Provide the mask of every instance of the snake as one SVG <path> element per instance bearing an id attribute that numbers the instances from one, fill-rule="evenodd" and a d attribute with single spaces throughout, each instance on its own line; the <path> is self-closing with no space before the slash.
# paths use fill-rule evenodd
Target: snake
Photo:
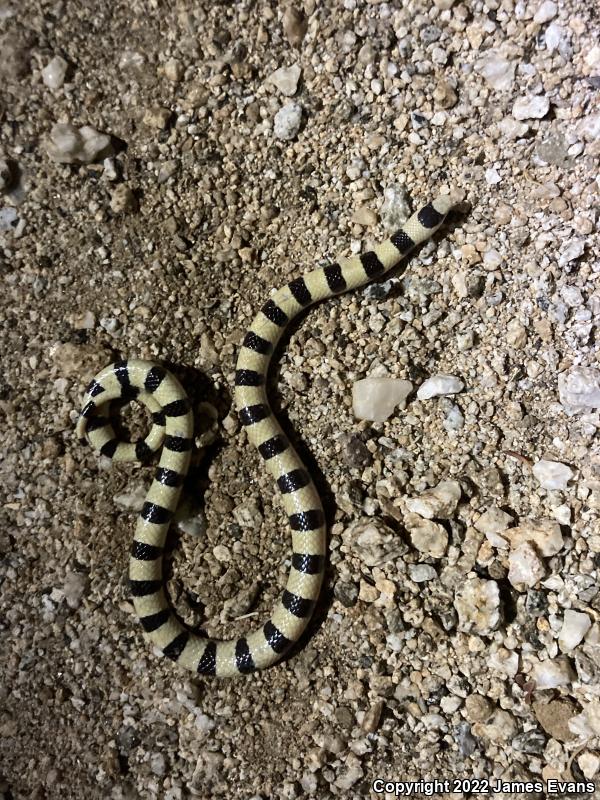
<path id="1" fill-rule="evenodd" d="M 176 510 L 192 456 L 194 423 L 191 404 L 183 387 L 172 373 L 158 363 L 134 358 L 113 363 L 98 373 L 88 386 L 77 422 L 77 436 L 102 454 L 116 461 L 149 461 L 160 450 L 158 465 L 138 518 L 130 554 L 129 587 L 136 613 L 147 637 L 166 657 L 197 674 L 232 678 L 274 665 L 297 642 L 307 627 L 320 594 L 326 562 L 326 521 L 322 503 L 313 479 L 271 410 L 266 389 L 268 369 L 280 339 L 292 320 L 312 304 L 358 288 L 392 270 L 402 258 L 436 232 L 455 203 L 451 194 L 442 194 L 412 215 L 391 237 L 363 254 L 338 260 L 296 278 L 274 292 L 259 311 L 242 341 L 236 365 L 234 400 L 239 419 L 279 490 L 291 530 L 292 552 L 287 583 L 268 620 L 252 633 L 220 642 L 188 628 L 178 618 L 164 589 L 163 558 L 167 533 Z M 134 399 L 148 408 L 152 421 L 148 435 L 136 442 L 119 441 L 115 432 L 110 404 L 114 401 L 128 402 Z"/>

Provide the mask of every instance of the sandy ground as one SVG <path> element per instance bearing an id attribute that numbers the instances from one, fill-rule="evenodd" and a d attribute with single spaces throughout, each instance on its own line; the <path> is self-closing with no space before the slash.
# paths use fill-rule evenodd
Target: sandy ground
<path id="1" fill-rule="evenodd" d="M 552 779 L 600 782 L 599 565 L 600 542 L 598 157 L 600 153 L 600 25 L 591 2 L 307 2 L 291 10 L 268 2 L 0 2 L 0 194 L 2 483 L 1 572 L 0 794 L 1 798 L 214 798 L 393 797 L 373 788 L 374 780 L 464 779 L 543 782 L 531 792 L 507 791 L 500 797 L 542 797 Z M 451 187 L 466 199 L 443 230 L 386 283 L 323 303 L 293 327 L 272 376 L 273 405 L 316 476 L 330 521 L 330 555 L 325 589 L 309 634 L 281 665 L 259 674 L 224 682 L 187 675 L 151 649 L 134 617 L 126 582 L 129 541 L 151 472 L 134 465 L 113 465 L 76 441 L 73 430 L 82 389 L 97 370 L 119 357 L 146 357 L 172 365 L 198 410 L 199 456 L 188 485 L 182 527 L 172 535 L 169 590 L 181 617 L 217 636 L 241 635 L 268 614 L 289 569 L 289 534 L 277 499 L 230 406 L 236 349 L 252 316 L 274 287 L 339 254 L 351 254 L 386 236 L 416 207 Z M 360 422 L 352 413 L 352 384 L 369 375 L 422 381 L 438 374 L 452 375 L 464 385 L 458 393 L 421 400 L 414 395 L 384 423 Z M 487 796 L 484 784 L 442 788 L 439 797 Z M 87 150 L 71 140 L 81 126 L 91 126 Z M 446 507 L 426 492 L 445 480 Z M 144 419 L 135 409 L 126 419 L 134 432 Z"/>

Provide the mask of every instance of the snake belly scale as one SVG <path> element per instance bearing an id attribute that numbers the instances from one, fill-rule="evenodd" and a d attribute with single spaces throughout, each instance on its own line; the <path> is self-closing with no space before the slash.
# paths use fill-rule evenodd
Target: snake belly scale
<path id="1" fill-rule="evenodd" d="M 266 392 L 266 377 L 274 349 L 289 322 L 311 304 L 366 284 L 394 267 L 413 248 L 426 240 L 438 229 L 454 203 L 450 195 L 442 195 L 413 215 L 396 233 L 372 251 L 313 270 L 276 291 L 258 313 L 244 339 L 238 357 L 235 384 L 235 402 L 239 418 L 279 489 L 292 532 L 292 559 L 287 585 L 269 620 L 251 634 L 227 641 L 218 641 L 198 635 L 184 626 L 174 613 L 163 587 L 162 560 L 167 531 L 178 503 L 190 460 L 193 438 L 193 418 L 189 401 L 178 380 L 161 365 L 134 359 L 118 362 L 102 370 L 89 385 L 77 426 L 78 436 L 103 454 L 115 460 L 147 460 L 160 449 L 160 460 L 137 523 L 130 556 L 129 579 L 136 613 L 151 642 L 174 661 L 196 673 L 224 677 L 238 675 L 271 666 L 297 641 L 307 626 L 320 591 L 325 566 L 326 530 L 322 504 L 312 479 L 271 411 Z M 102 413 L 114 399 L 136 399 L 150 410 L 153 422 L 148 437 L 135 443 L 118 441 L 108 413 Z"/>

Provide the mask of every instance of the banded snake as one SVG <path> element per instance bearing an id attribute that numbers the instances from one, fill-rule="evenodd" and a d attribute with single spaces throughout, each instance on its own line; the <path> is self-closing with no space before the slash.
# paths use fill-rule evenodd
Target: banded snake
<path id="1" fill-rule="evenodd" d="M 138 520 L 130 557 L 129 578 L 135 609 L 148 638 L 168 657 L 196 673 L 226 677 L 247 673 L 273 665 L 299 639 L 310 619 L 321 588 L 326 554 L 326 528 L 322 504 L 312 479 L 271 411 L 266 392 L 266 378 L 273 351 L 290 321 L 311 304 L 357 288 L 389 271 L 412 249 L 430 237 L 440 227 L 454 203 L 451 195 L 442 195 L 416 212 L 395 234 L 369 252 L 312 271 L 280 288 L 262 307 L 245 336 L 238 357 L 235 381 L 235 400 L 238 416 L 277 484 L 292 531 L 292 561 L 286 588 L 267 622 L 249 635 L 227 641 L 216 641 L 191 632 L 177 618 L 164 591 L 162 571 L 163 550 L 170 522 L 176 509 L 190 461 L 193 438 L 193 417 L 189 400 L 177 379 L 161 365 L 136 359 L 116 362 L 100 372 L 88 387 L 77 425 L 77 435 L 104 455 L 118 461 L 147 460 L 162 447 L 159 463 Z M 100 413 L 109 402 L 120 398 L 142 402 L 152 414 L 153 424 L 146 438 L 135 443 L 118 441 L 109 416 Z"/>

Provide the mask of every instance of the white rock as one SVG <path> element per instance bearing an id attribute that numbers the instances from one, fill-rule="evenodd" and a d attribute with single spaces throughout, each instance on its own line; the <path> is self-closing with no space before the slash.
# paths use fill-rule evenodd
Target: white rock
<path id="1" fill-rule="evenodd" d="M 577 758 L 577 762 L 584 776 L 588 779 L 593 779 L 600 769 L 600 757 L 594 753 L 588 752 L 583 752 Z"/>
<path id="2" fill-rule="evenodd" d="M 381 422 L 389 418 L 397 406 L 405 409 L 407 396 L 413 391 L 413 384 L 409 381 L 382 377 L 380 378 L 365 378 L 354 383 L 352 389 L 353 411 L 356 418 L 365 420 Z"/>
<path id="3" fill-rule="evenodd" d="M 501 178 L 498 172 L 495 168 L 488 168 L 485 172 L 485 179 L 487 184 L 491 186 L 495 185 L 501 182 Z"/>
<path id="4" fill-rule="evenodd" d="M 567 242 L 565 246 L 561 248 L 560 254 L 558 260 L 558 265 L 563 267 L 581 257 L 585 250 L 585 240 L 580 238 L 578 239 L 573 239 Z"/>
<path id="5" fill-rule="evenodd" d="M 568 285 L 564 285 L 560 291 L 561 298 L 564 300 L 565 304 L 571 308 L 575 308 L 581 306 L 584 301 L 582 293 L 579 287 Z"/>
<path id="6" fill-rule="evenodd" d="M 114 181 L 118 178 L 118 174 L 114 158 L 105 158 L 103 161 L 103 175 L 106 179 L 110 181 Z"/>
<path id="7" fill-rule="evenodd" d="M 289 140 L 294 138 L 299 131 L 302 120 L 302 107 L 295 103 L 289 103 L 280 109 L 275 116 L 274 121 L 274 134 L 276 138 L 283 140 Z"/>
<path id="8" fill-rule="evenodd" d="M 461 391 L 464 387 L 463 382 L 458 378 L 454 376 L 443 374 L 438 374 L 424 381 L 419 388 L 417 392 L 417 399 L 424 400 L 438 396 L 455 394 Z"/>
<path id="9" fill-rule="evenodd" d="M 510 89 L 513 84 L 516 65 L 514 61 L 510 61 L 498 54 L 496 50 L 490 49 L 476 61 L 474 67 L 475 71 L 482 76 L 491 87 L 499 91 Z"/>
<path id="10" fill-rule="evenodd" d="M 503 548 L 508 547 L 508 542 L 506 538 L 501 535 L 509 526 L 513 521 L 511 516 L 496 506 L 492 506 L 480 516 L 474 524 L 474 526 L 478 531 L 482 532 L 494 547 Z"/>
<path id="11" fill-rule="evenodd" d="M 43 83 L 49 88 L 53 90 L 59 89 L 63 85 L 68 65 L 66 61 L 61 56 L 55 56 L 41 72 Z"/>
<path id="12" fill-rule="evenodd" d="M 564 525 L 569 525 L 571 521 L 571 507 L 565 504 L 558 505 L 560 506 L 555 506 L 552 510 L 554 517 L 559 524 Z"/>
<path id="13" fill-rule="evenodd" d="M 0 232 L 15 229 L 18 224 L 19 218 L 18 214 L 15 208 L 11 206 L 7 206 L 7 207 L 0 209 Z"/>
<path id="14" fill-rule="evenodd" d="M 492 580 L 485 580 L 474 577 L 467 580 L 463 586 L 457 591 L 454 601 L 454 605 L 457 611 L 459 620 L 458 626 L 460 630 L 468 633 L 483 634 L 489 634 L 500 625 L 500 598 L 498 585 Z"/>
<path id="15" fill-rule="evenodd" d="M 409 513 L 405 517 L 404 522 L 406 527 L 410 534 L 411 540 L 413 545 L 418 551 L 434 558 L 441 558 L 446 552 L 448 545 L 448 534 L 445 528 L 441 524 L 428 520 L 423 519 L 418 515 Z"/>
<path id="16" fill-rule="evenodd" d="M 588 67 L 592 69 L 597 69 L 600 65 L 600 46 L 596 45 L 590 49 L 587 53 L 585 57 L 585 61 Z"/>
<path id="17" fill-rule="evenodd" d="M 554 659 L 549 659 L 536 663 L 533 667 L 532 672 L 532 676 L 536 684 L 536 689 L 547 689 L 560 687 L 569 685 L 575 676 L 567 658 L 562 655 Z"/>
<path id="18" fill-rule="evenodd" d="M 554 18 L 557 13 L 557 4 L 551 0 L 546 0 L 541 3 L 534 15 L 534 22 L 542 24 L 548 22 Z"/>
<path id="19" fill-rule="evenodd" d="M 465 420 L 460 408 L 456 405 L 452 405 L 448 411 L 445 418 L 442 423 L 445 429 L 449 431 L 456 431 L 461 430 L 464 426 Z"/>
<path id="20" fill-rule="evenodd" d="M 586 115 L 577 125 L 577 133 L 586 141 L 595 142 L 600 136 L 600 112 Z"/>
<path id="21" fill-rule="evenodd" d="M 558 379 L 559 398 L 562 405 L 571 412 L 588 411 L 600 407 L 600 369 L 593 367 L 576 366 L 565 372 L 559 374 Z"/>
<path id="22" fill-rule="evenodd" d="M 574 474 L 570 467 L 560 462 L 542 459 L 533 466 L 532 471 L 534 476 L 543 488 L 551 490 L 563 490 L 567 488 L 568 481 L 572 478 Z"/>
<path id="23" fill-rule="evenodd" d="M 544 39 L 547 50 L 551 53 L 562 48 L 560 47 L 566 43 L 566 33 L 563 27 L 556 23 L 553 23 L 546 28 L 544 35 Z"/>
<path id="24" fill-rule="evenodd" d="M 70 123 L 57 123 L 53 127 L 46 145 L 47 152 L 51 159 L 60 163 L 91 163 L 110 154 L 112 147 L 110 136 L 99 132 L 91 126 L 84 126 L 78 129 Z"/>
<path id="25" fill-rule="evenodd" d="M 591 627 L 591 621 L 587 614 L 569 609 L 564 612 L 562 627 L 558 638 L 560 649 L 564 652 L 569 652 L 575 648 L 583 639 Z"/>
<path id="26" fill-rule="evenodd" d="M 498 123 L 498 127 L 503 136 L 511 140 L 523 137 L 527 132 L 529 127 L 527 123 L 515 120 L 511 117 L 505 117 Z"/>
<path id="27" fill-rule="evenodd" d="M 522 591 L 528 587 L 533 587 L 545 574 L 545 569 L 543 564 L 536 551 L 528 542 L 524 542 L 515 549 L 510 552 L 508 560 L 509 564 L 508 580 L 517 590 Z"/>
<path id="28" fill-rule="evenodd" d="M 289 67 L 282 67 L 276 70 L 267 78 L 267 82 L 273 84 L 284 96 L 291 97 L 296 93 L 301 73 L 301 68 L 297 63 Z"/>
<path id="29" fill-rule="evenodd" d="M 448 480 L 440 482 L 438 485 L 424 492 L 418 497 L 406 499 L 405 503 L 408 510 L 421 516 L 427 519 L 446 519 L 451 517 L 456 508 L 461 496 L 461 488 L 457 481 Z"/>
<path id="30" fill-rule="evenodd" d="M 564 542 L 560 527 L 555 521 L 547 519 L 541 519 L 537 520 L 528 520 L 519 526 L 507 530 L 505 536 L 509 541 L 512 548 L 515 549 L 525 542 L 532 544 L 542 556 L 548 557 L 557 554 L 563 546 Z"/>
<path id="31" fill-rule="evenodd" d="M 501 647 L 491 653 L 488 659 L 488 664 L 492 669 L 509 676 L 513 677 L 518 673 L 519 660 L 519 656 L 517 652 L 508 650 L 505 648 Z"/>
<path id="32" fill-rule="evenodd" d="M 521 97 L 514 103 L 512 113 L 515 119 L 520 120 L 536 118 L 541 119 L 548 113 L 550 106 L 549 99 L 545 96 L 538 95 L 534 96 Z"/>
<path id="33" fill-rule="evenodd" d="M 410 564 L 408 568 L 410 579 L 416 583 L 426 582 L 437 577 L 437 574 L 433 566 L 426 564 Z"/>

